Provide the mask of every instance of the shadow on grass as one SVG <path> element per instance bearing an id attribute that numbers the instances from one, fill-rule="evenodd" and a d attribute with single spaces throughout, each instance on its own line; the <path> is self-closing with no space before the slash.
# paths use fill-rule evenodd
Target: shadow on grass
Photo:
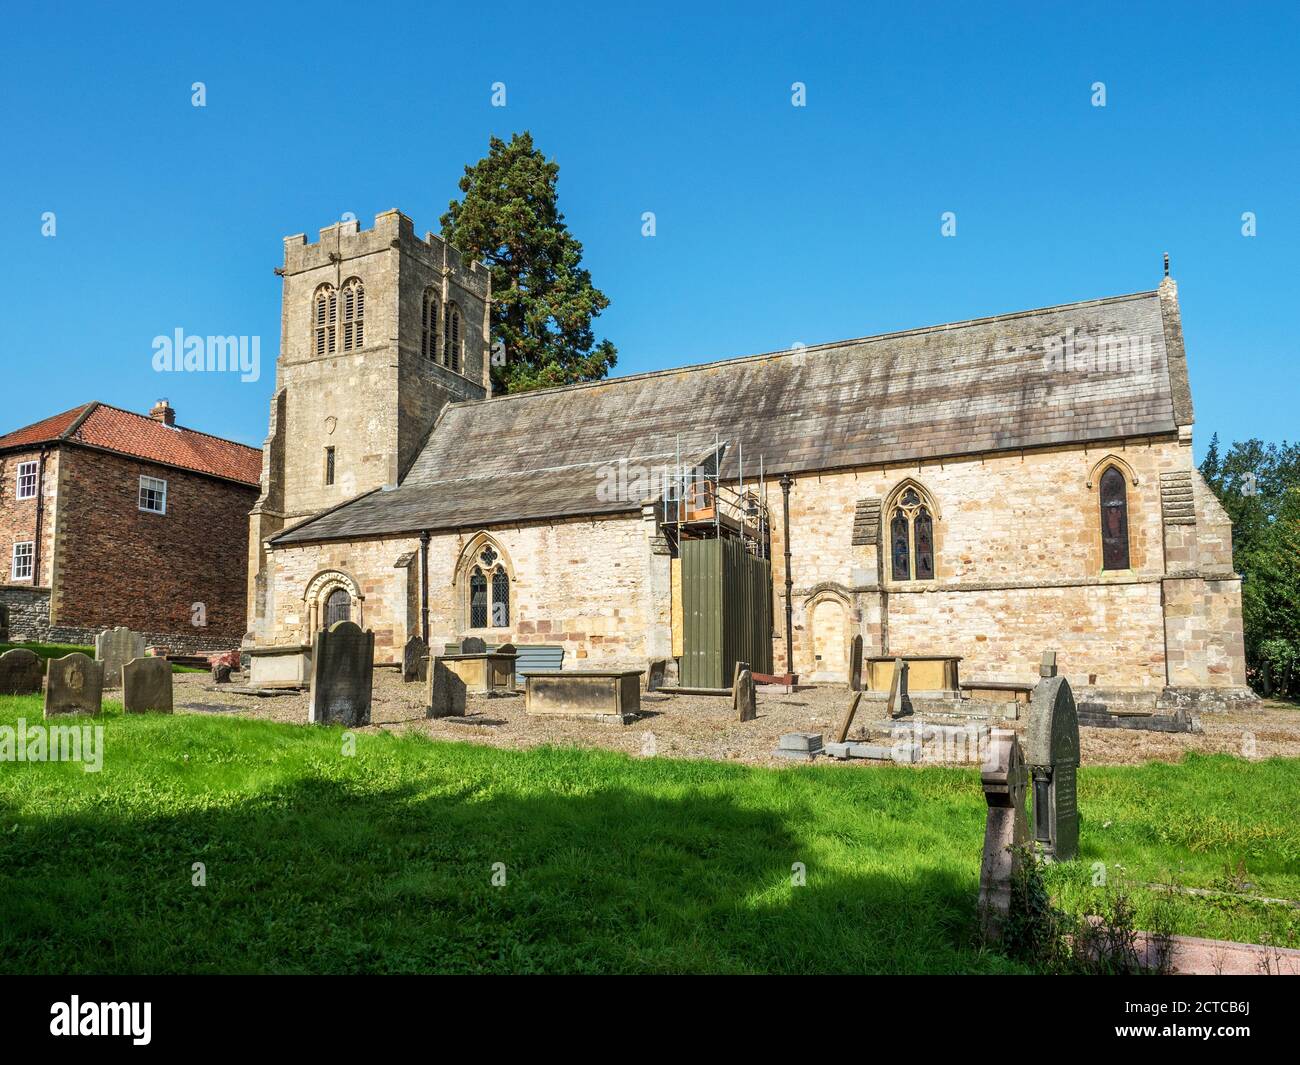
<path id="1" fill-rule="evenodd" d="M 788 830 L 798 812 L 744 808 L 718 796 L 650 797 L 616 785 L 588 795 L 489 793 L 460 779 L 435 795 L 414 784 L 377 790 L 372 784 L 313 778 L 255 794 L 240 806 L 138 818 L 116 803 L 94 816 L 19 817 L 8 811 L 0 827 L 0 968 L 7 972 L 817 972 L 1005 971 L 1009 962 L 971 949 L 974 885 L 937 868 L 909 877 L 834 874 Z M 806 886 L 792 886 L 792 865 L 806 865 Z M 205 866 L 206 886 L 193 886 L 194 862 Z"/>

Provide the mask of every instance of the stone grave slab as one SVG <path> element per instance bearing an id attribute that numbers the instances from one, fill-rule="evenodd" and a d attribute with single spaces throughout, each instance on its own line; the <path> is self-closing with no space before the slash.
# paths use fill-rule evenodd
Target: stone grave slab
<path id="1" fill-rule="evenodd" d="M 44 714 L 45 718 L 69 714 L 99 715 L 102 707 L 104 665 L 80 652 L 74 652 L 61 658 L 50 660 L 47 666 Z"/>
<path id="2" fill-rule="evenodd" d="M 150 712 L 171 714 L 173 710 L 173 674 L 167 659 L 155 657 L 143 657 L 130 660 L 123 668 L 123 706 L 126 713 L 143 713 Z"/>

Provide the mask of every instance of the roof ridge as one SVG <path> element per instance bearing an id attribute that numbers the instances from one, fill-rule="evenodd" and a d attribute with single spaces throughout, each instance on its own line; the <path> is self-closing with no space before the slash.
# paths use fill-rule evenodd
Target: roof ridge
<path id="1" fill-rule="evenodd" d="M 182 425 L 166 426 L 165 427 L 179 429 L 188 433 L 236 446 L 260 453 L 262 448 L 244 444 L 235 440 Z M 149 415 L 98 401 L 92 401 L 91 407 L 101 407 L 127 414 L 138 419 L 155 424 L 166 425 Z M 78 428 L 85 419 L 84 415 L 78 422 Z"/>
<path id="2" fill-rule="evenodd" d="M 458 400 L 446 404 L 443 410 L 551 394 L 693 372 L 719 366 L 799 355 L 871 342 L 883 341 L 1021 318 L 1064 310 L 1085 308 L 1160 296 L 1160 289 L 1156 289 L 1034 308 L 1006 313 L 827 342 L 795 349 L 789 348 L 747 355 L 735 356 L 615 377 L 610 377 L 488 397 L 482 400 Z"/>

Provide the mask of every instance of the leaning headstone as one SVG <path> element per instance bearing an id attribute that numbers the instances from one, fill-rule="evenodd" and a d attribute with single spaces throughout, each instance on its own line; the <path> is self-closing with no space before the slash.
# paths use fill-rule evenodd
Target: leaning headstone
<path id="1" fill-rule="evenodd" d="M 1044 651 L 1042 657 L 1040 664 L 1040 678 L 1050 678 L 1057 676 L 1057 653 L 1054 651 Z"/>
<path id="2" fill-rule="evenodd" d="M 48 664 L 44 706 L 44 717 L 68 714 L 99 715 L 101 711 L 104 673 L 103 665 L 80 652 L 74 652 L 61 658 L 51 660 Z"/>
<path id="3" fill-rule="evenodd" d="M 123 708 L 125 713 L 139 713 L 152 712 L 169 714 L 173 712 L 173 678 L 170 663 L 163 657 L 143 657 L 131 660 L 123 668 Z"/>
<path id="4" fill-rule="evenodd" d="M 887 703 L 886 712 L 887 718 L 892 719 L 902 715 L 909 703 L 908 690 L 908 673 L 909 667 L 907 661 L 901 658 L 895 658 L 890 690 Z"/>
<path id="5" fill-rule="evenodd" d="M 1041 680 L 1032 692 L 1027 729 L 1027 761 L 1032 774 L 1033 788 L 1034 838 L 1039 850 L 1048 860 L 1069 861 L 1078 855 L 1077 769 L 1080 759 L 1080 739 L 1076 704 L 1069 684 L 1065 677 L 1055 676 Z"/>
<path id="6" fill-rule="evenodd" d="M 978 911 L 981 931 L 986 943 L 995 945 L 1001 942 L 1011 903 L 1012 883 L 1017 863 L 1024 860 L 1024 849 L 1028 841 L 1028 827 L 1025 812 L 1026 769 L 1018 739 L 1013 730 L 992 730 L 986 758 L 982 766 L 981 779 L 987 805 L 987 819 L 980 878 Z"/>
<path id="7" fill-rule="evenodd" d="M 327 630 L 316 633 L 313 649 L 309 722 L 319 724 L 340 724 L 346 727 L 358 727 L 370 724 L 373 677 L 374 635 L 372 631 L 364 631 L 352 621 L 338 621 Z"/>
<path id="8" fill-rule="evenodd" d="M 461 717 L 465 714 L 467 689 L 465 681 L 458 675 L 448 668 L 441 658 L 436 657 L 429 660 L 428 670 L 429 684 L 429 703 L 427 713 L 430 718 L 453 717 Z"/>
<path id="9" fill-rule="evenodd" d="M 412 682 L 420 680 L 421 660 L 428 655 L 428 646 L 425 640 L 419 635 L 412 635 L 405 644 L 403 653 L 402 677 L 404 682 Z"/>
<path id="10" fill-rule="evenodd" d="M 756 688 L 752 673 L 747 667 L 737 678 L 734 699 L 734 704 L 741 722 L 756 720 Z"/>
<path id="11" fill-rule="evenodd" d="M 863 639 L 860 634 L 854 636 L 851 647 L 849 683 L 849 691 L 858 692 L 862 690 Z"/>
<path id="12" fill-rule="evenodd" d="M 143 635 L 136 633 L 124 625 L 100 632 L 95 641 L 95 660 L 100 662 L 103 667 L 104 687 L 113 688 L 120 687 L 122 682 L 121 669 L 131 659 L 145 657 L 145 640 Z"/>
<path id="13" fill-rule="evenodd" d="M 485 641 L 478 637 L 466 637 L 461 643 L 461 654 L 485 654 L 487 649 Z"/>
<path id="14" fill-rule="evenodd" d="M 44 672 L 42 661 L 34 652 L 26 648 L 14 648 L 0 655 L 0 695 L 19 695 L 36 693 L 41 691 Z"/>

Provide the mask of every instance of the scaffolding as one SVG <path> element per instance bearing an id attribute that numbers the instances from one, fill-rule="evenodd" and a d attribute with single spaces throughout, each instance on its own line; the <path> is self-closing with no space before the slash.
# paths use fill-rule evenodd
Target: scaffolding
<path id="1" fill-rule="evenodd" d="M 676 463 L 667 474 L 661 501 L 661 525 L 675 556 L 679 555 L 682 541 L 697 539 L 738 539 L 747 553 L 766 561 L 770 552 L 770 518 L 762 456 L 759 460 L 757 476 L 746 483 L 743 444 L 737 444 L 737 473 L 733 482 L 721 476 L 722 457 L 729 445 L 715 434 L 714 446 L 702 460 L 690 466 L 682 462 L 680 436 L 677 440 Z"/>

